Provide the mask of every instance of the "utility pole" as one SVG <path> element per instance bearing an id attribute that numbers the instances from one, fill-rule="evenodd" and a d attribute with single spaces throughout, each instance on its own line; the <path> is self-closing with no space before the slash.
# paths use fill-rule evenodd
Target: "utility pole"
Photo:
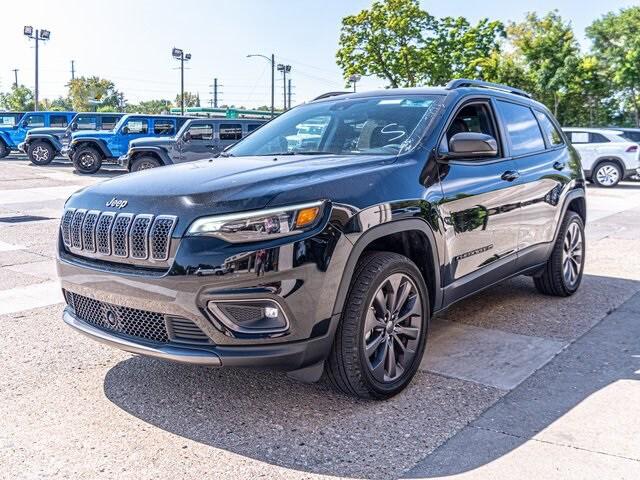
<path id="1" fill-rule="evenodd" d="M 23 30 L 24 35 L 30 39 L 35 40 L 35 93 L 34 111 L 38 111 L 39 89 L 39 40 L 48 41 L 50 38 L 50 31 L 42 29 L 34 29 L 30 26 L 25 26 Z"/>
<path id="2" fill-rule="evenodd" d="M 213 106 L 214 108 L 218 108 L 218 79 L 216 78 L 214 78 L 214 91 Z"/>
<path id="3" fill-rule="evenodd" d="M 175 59 L 180 61 L 181 77 L 181 88 L 180 92 L 181 104 L 181 115 L 184 116 L 184 62 L 191 60 L 191 54 L 189 53 L 185 54 L 183 50 L 173 47 L 172 54 Z"/>
<path id="4" fill-rule="evenodd" d="M 18 73 L 19 69 L 13 69 L 15 81 L 14 83 L 16 90 L 18 87 Z"/>
<path id="5" fill-rule="evenodd" d="M 74 81 L 75 79 L 75 73 L 74 60 L 71 60 L 71 80 Z"/>
<path id="6" fill-rule="evenodd" d="M 287 85 L 288 91 L 288 109 L 291 109 L 291 99 L 292 95 L 291 90 L 291 84 L 292 82 L 290 77 L 288 81 L 288 87 Z"/>
<path id="7" fill-rule="evenodd" d="M 287 73 L 290 73 L 291 69 L 291 65 L 278 64 L 277 68 L 278 70 L 279 71 L 283 73 L 283 96 L 284 110 L 287 110 L 287 84 L 286 77 Z"/>
<path id="8" fill-rule="evenodd" d="M 260 54 L 249 54 L 246 58 L 255 57 L 259 57 L 263 58 L 269 62 L 271 66 L 271 119 L 275 116 L 275 71 L 276 66 L 275 61 L 275 55 L 272 53 L 270 58 L 264 55 Z"/>
<path id="9" fill-rule="evenodd" d="M 359 80 L 360 82 L 361 77 L 362 76 L 358 74 L 354 74 L 349 77 L 349 82 L 352 84 L 353 88 L 353 92 L 356 92 L 356 85 Z"/>

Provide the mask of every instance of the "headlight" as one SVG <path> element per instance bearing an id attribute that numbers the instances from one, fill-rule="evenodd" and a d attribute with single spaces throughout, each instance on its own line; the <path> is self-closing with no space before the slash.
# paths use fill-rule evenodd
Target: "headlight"
<path id="1" fill-rule="evenodd" d="M 250 212 L 217 216 L 205 217 L 195 220 L 188 229 L 187 235 L 206 235 L 220 238 L 231 243 L 243 243 L 263 241 L 301 233 L 316 226 L 321 219 L 325 201 L 315 202 Z"/>

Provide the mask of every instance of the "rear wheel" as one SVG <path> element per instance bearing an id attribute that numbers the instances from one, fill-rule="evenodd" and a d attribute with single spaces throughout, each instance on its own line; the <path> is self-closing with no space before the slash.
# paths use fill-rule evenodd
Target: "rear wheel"
<path id="1" fill-rule="evenodd" d="M 342 392 L 363 398 L 378 399 L 388 398 L 402 391 L 410 382 L 419 367 L 424 352 L 430 313 L 428 296 L 422 275 L 414 263 L 406 257 L 395 253 L 373 252 L 363 257 L 356 268 L 341 321 L 338 327 L 326 369 L 329 380 Z"/>
<path id="2" fill-rule="evenodd" d="M 50 144 L 46 142 L 42 141 L 37 141 L 30 144 L 27 150 L 27 153 L 30 161 L 34 164 L 40 166 L 49 164 L 53 159 L 55 155 L 54 151 Z"/>
<path id="3" fill-rule="evenodd" d="M 73 163 L 77 172 L 83 174 L 92 174 L 96 172 L 100 169 L 102 161 L 102 155 L 94 147 L 82 147 L 73 155 Z"/>
<path id="4" fill-rule="evenodd" d="M 10 150 L 6 144 L 1 140 L 0 141 L 0 158 L 3 158 L 9 155 L 10 154 Z"/>
<path id="5" fill-rule="evenodd" d="M 135 172 L 148 169 L 160 167 L 162 164 L 156 159 L 152 157 L 148 156 L 143 156 L 134 160 L 131 166 L 130 172 Z"/>
<path id="6" fill-rule="evenodd" d="M 543 294 L 557 296 L 570 296 L 576 292 L 582 280 L 585 256 L 585 245 L 584 224 L 581 217 L 575 212 L 567 211 L 551 255 L 540 275 L 534 276 L 534 282 L 537 289 Z"/>
<path id="7" fill-rule="evenodd" d="M 615 187 L 622 179 L 622 171 L 617 163 L 609 161 L 606 161 L 599 164 L 593 172 L 592 179 L 597 186 L 607 188 Z"/>

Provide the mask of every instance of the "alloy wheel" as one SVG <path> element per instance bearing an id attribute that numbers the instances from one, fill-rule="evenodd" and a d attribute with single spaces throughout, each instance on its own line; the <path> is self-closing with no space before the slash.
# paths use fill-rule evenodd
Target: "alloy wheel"
<path id="1" fill-rule="evenodd" d="M 79 158 L 79 162 L 81 166 L 88 169 L 92 167 L 94 165 L 95 161 L 95 160 L 92 154 L 88 153 L 82 153 Z"/>
<path id="2" fill-rule="evenodd" d="M 601 185 L 607 186 L 611 186 L 615 184 L 619 181 L 619 173 L 618 169 L 611 165 L 605 165 L 598 169 L 596 174 L 596 178 Z"/>
<path id="3" fill-rule="evenodd" d="M 138 171 L 143 170 L 154 168 L 157 166 L 153 163 L 148 161 L 144 161 L 140 163 L 137 169 Z"/>
<path id="4" fill-rule="evenodd" d="M 34 148 L 32 153 L 34 158 L 37 162 L 44 162 L 48 160 L 49 156 L 49 151 L 48 149 L 44 147 L 39 145 Z"/>
<path id="5" fill-rule="evenodd" d="M 564 279 L 568 286 L 573 287 L 576 283 L 580 274 L 584 257 L 583 252 L 583 237 L 582 232 L 578 224 L 574 222 L 570 224 L 565 235 L 563 250 L 562 270 Z"/>
<path id="6" fill-rule="evenodd" d="M 368 307 L 364 324 L 364 354 L 370 371 L 376 380 L 383 383 L 392 382 L 400 378 L 405 371 L 409 369 L 418 349 L 422 326 L 422 306 L 421 299 L 414 281 L 405 274 L 397 273 L 391 275 L 380 285 Z"/>

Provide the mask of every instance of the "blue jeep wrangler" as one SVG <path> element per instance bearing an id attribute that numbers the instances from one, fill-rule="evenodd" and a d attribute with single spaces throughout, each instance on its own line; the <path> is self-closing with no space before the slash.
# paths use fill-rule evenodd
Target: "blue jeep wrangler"
<path id="1" fill-rule="evenodd" d="M 125 115 L 121 113 L 107 113 L 86 112 L 77 114 L 66 128 L 49 127 L 47 128 L 34 128 L 28 132 L 24 141 L 18 145 L 18 149 L 22 152 L 27 154 L 31 162 L 36 165 L 45 165 L 50 163 L 56 156 L 60 154 L 63 148 L 70 143 L 72 132 L 86 130 L 112 130 L 120 119 Z"/>
<path id="2" fill-rule="evenodd" d="M 66 128 L 76 114 L 75 112 L 43 111 L 25 113 L 15 125 L 0 126 L 0 158 L 9 154 L 11 150 L 18 150 L 18 145 L 24 141 L 28 132 L 35 128 L 45 127 Z"/>
<path id="3" fill-rule="evenodd" d="M 146 115 L 132 114 L 123 116 L 112 131 L 90 131 L 73 133 L 69 147 L 62 149 L 62 154 L 67 154 L 72 161 L 77 172 L 85 174 L 95 173 L 99 170 L 103 162 L 116 162 L 119 157 L 127 152 L 131 141 L 143 137 L 173 137 L 189 117 L 174 116 L 168 115 Z"/>
<path id="4" fill-rule="evenodd" d="M 19 122 L 20 118 L 24 115 L 24 112 L 6 111 L 2 111 L 0 114 L 0 131 L 4 129 L 12 128 L 16 126 Z M 5 157 L 10 154 L 10 150 L 4 142 L 5 141 L 0 141 L 0 159 Z"/>

